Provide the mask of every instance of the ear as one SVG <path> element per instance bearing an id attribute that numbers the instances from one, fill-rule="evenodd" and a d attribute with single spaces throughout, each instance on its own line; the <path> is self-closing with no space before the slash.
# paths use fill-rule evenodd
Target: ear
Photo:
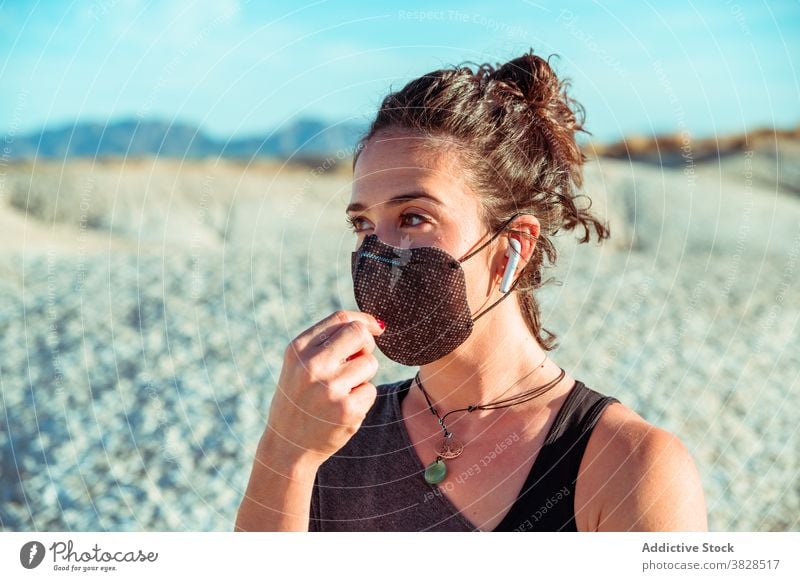
<path id="1" fill-rule="evenodd" d="M 509 228 L 508 237 L 516 239 L 520 245 L 520 265 L 522 266 L 530 260 L 533 254 L 540 231 L 540 224 L 538 220 L 535 216 L 528 214 L 522 214 L 513 221 Z"/>
<path id="2" fill-rule="evenodd" d="M 519 272 L 528 262 L 532 257 L 540 231 L 540 224 L 537 218 L 529 214 L 522 214 L 513 221 L 509 226 L 509 230 L 506 236 L 506 252 L 515 252 L 507 240 L 512 238 L 518 241 L 520 245 L 520 259 L 516 270 Z M 497 274 L 497 279 L 501 280 L 505 273 L 505 269 L 508 263 L 508 255 L 503 259 L 501 268 Z"/>

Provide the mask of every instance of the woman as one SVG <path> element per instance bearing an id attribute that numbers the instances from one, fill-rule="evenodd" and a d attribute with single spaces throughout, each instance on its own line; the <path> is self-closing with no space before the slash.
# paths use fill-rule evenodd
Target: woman
<path id="1" fill-rule="evenodd" d="M 359 312 L 338 311 L 297 336 L 286 349 L 284 364 L 245 496 L 237 517 L 236 530 L 664 531 L 706 530 L 706 510 L 698 474 L 690 455 L 677 437 L 648 423 L 617 400 L 592 389 L 566 372 L 546 353 L 555 348 L 555 336 L 543 328 L 533 291 L 542 285 L 542 268 L 557 257 L 550 238 L 561 230 L 583 229 L 582 244 L 593 229 L 601 241 L 610 231 L 577 202 L 584 158 L 575 140 L 581 110 L 546 61 L 530 52 L 501 66 L 459 67 L 429 73 L 387 96 L 355 155 L 353 189 L 347 218 L 358 238 L 351 262 Z M 420 367 L 416 377 L 377 387 L 368 382 L 377 372 L 376 347 L 393 360 Z"/>

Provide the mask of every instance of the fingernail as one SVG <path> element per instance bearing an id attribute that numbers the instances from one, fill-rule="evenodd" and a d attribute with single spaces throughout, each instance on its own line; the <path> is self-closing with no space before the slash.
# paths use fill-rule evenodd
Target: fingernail
<path id="1" fill-rule="evenodd" d="M 380 319 L 376 318 L 375 319 L 382 330 L 385 330 L 386 324 L 385 326 L 385 322 Z"/>

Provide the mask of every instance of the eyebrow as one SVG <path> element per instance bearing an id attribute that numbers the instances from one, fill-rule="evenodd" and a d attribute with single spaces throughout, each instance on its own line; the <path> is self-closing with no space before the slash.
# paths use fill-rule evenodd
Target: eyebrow
<path id="1" fill-rule="evenodd" d="M 395 196 L 385 202 L 386 205 L 393 206 L 409 201 L 419 199 L 426 199 L 438 205 L 442 205 L 441 201 L 435 197 L 423 191 L 415 191 Z M 355 202 L 348 205 L 346 209 L 346 213 L 357 211 L 362 211 L 366 209 L 365 205 L 359 202 Z"/>

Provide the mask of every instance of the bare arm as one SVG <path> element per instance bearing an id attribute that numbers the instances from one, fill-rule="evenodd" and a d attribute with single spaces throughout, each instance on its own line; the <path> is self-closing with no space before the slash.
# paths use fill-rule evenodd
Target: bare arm
<path id="1" fill-rule="evenodd" d="M 309 511 L 314 481 L 319 465 L 317 461 L 306 455 L 291 453 L 284 441 L 281 445 L 278 437 L 266 432 L 259 443 L 246 492 L 238 510 L 234 531 L 308 531 L 309 519 Z"/>

